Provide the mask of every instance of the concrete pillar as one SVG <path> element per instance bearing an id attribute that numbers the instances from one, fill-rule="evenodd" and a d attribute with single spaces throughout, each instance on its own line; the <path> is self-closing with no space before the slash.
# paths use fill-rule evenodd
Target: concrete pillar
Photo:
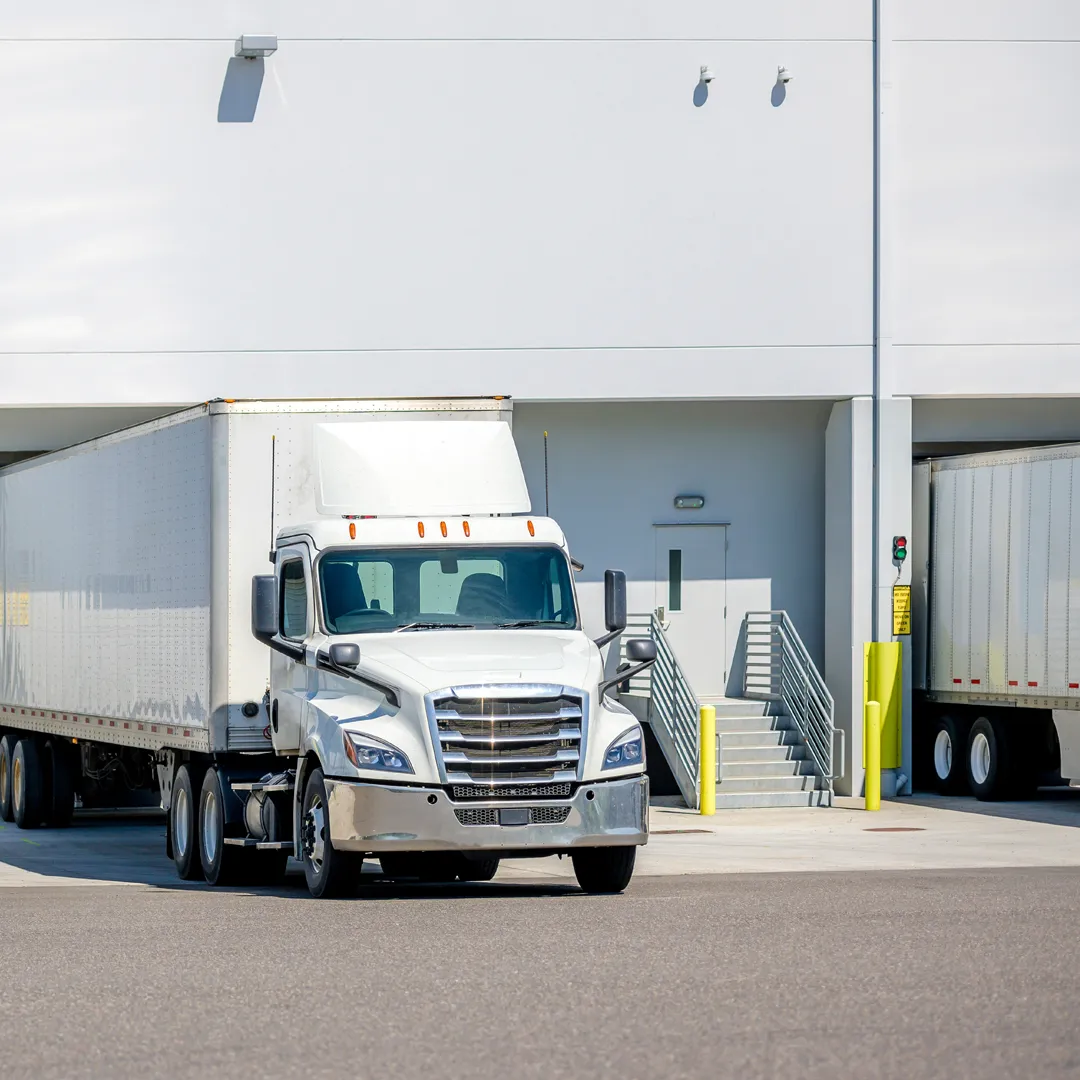
<path id="1" fill-rule="evenodd" d="M 867 396 L 835 403 L 826 428 L 825 599 L 825 678 L 834 699 L 837 726 L 846 734 L 842 776 L 834 783 L 837 795 L 863 794 L 862 697 L 863 643 L 871 639 L 872 625 L 873 415 L 873 401 Z"/>

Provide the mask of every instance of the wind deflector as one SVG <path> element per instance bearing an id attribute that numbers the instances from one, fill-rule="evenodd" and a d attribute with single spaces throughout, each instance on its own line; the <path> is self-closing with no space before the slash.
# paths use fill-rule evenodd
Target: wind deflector
<path id="1" fill-rule="evenodd" d="M 320 515 L 365 514 L 387 516 L 497 514 L 529 512 L 531 503 L 509 425 L 504 421 L 374 421 L 319 424 L 315 426 L 316 504 Z"/>

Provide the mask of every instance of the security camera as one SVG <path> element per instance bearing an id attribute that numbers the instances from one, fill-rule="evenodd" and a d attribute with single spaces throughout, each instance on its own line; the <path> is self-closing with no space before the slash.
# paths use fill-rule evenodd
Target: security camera
<path id="1" fill-rule="evenodd" d="M 707 84 L 714 80 L 715 76 L 712 70 L 706 65 L 702 65 L 700 68 L 700 82 Z"/>
<path id="2" fill-rule="evenodd" d="M 793 80 L 794 76 L 789 72 L 787 68 L 782 65 L 778 67 L 777 82 L 781 84 L 786 84 Z"/>

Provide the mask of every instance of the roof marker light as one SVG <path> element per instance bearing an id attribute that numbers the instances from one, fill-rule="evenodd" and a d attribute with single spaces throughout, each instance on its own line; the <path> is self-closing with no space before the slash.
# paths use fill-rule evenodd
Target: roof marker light
<path id="1" fill-rule="evenodd" d="M 418 534 L 420 538 L 424 538 L 425 530 L 423 522 L 418 522 Z"/>
<path id="2" fill-rule="evenodd" d="M 468 521 L 463 521 L 463 527 L 464 534 L 467 538 L 471 535 L 470 524 Z"/>
<path id="3" fill-rule="evenodd" d="M 445 521 L 441 521 L 440 526 L 441 534 L 444 538 L 447 537 L 447 526 Z"/>
<path id="4" fill-rule="evenodd" d="M 356 526 L 355 522 L 350 522 L 348 527 L 350 539 L 355 540 L 356 538 Z"/>
<path id="5" fill-rule="evenodd" d="M 527 520 L 527 526 L 530 536 L 535 536 L 535 531 L 534 524 L 532 520 Z"/>

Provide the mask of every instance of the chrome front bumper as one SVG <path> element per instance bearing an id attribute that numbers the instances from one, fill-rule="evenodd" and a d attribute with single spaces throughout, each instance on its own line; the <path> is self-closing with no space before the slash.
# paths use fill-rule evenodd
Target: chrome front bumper
<path id="1" fill-rule="evenodd" d="M 644 845 L 648 836 L 648 779 L 642 776 L 582 785 L 571 798 L 563 800 L 471 800 L 452 803 L 442 788 L 386 786 L 326 779 L 331 839 L 335 849 L 367 852 L 457 850 L 520 851 L 526 849 L 566 850 L 580 847 Z M 568 807 L 566 819 L 557 824 L 463 824 L 455 811 L 539 809 L 550 812 L 557 807 Z"/>

